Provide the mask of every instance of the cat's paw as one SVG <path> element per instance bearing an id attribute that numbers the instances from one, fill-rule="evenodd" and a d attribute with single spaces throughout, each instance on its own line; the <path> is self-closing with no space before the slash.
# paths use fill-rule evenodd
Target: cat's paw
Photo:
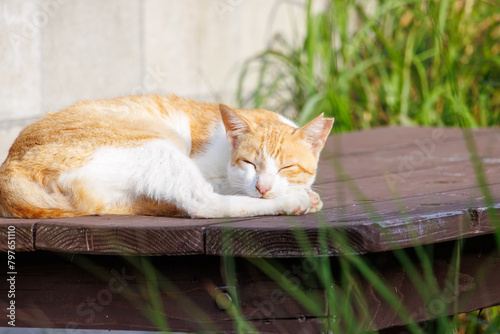
<path id="1" fill-rule="evenodd" d="M 319 195 L 315 192 L 309 189 L 306 190 L 309 196 L 310 202 L 310 206 L 309 213 L 314 213 L 318 212 L 322 209 L 323 205 L 323 203 L 321 200 Z"/>
<path id="2" fill-rule="evenodd" d="M 305 191 L 295 191 L 284 196 L 279 198 L 275 199 L 279 201 L 281 208 L 278 212 L 278 214 L 291 215 L 300 215 L 308 213 L 311 206 L 311 201 L 308 192 L 304 190 Z"/>

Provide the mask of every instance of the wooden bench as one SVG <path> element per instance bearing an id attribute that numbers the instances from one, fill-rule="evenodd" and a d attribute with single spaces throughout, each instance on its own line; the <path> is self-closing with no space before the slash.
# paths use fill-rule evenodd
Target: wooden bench
<path id="1" fill-rule="evenodd" d="M 236 311 L 256 330 L 265 333 L 314 333 L 352 326 L 353 322 L 332 300 L 351 294 L 356 329 L 383 329 L 408 323 L 408 316 L 418 323 L 445 314 L 464 312 L 500 304 L 500 263 L 494 231 L 500 211 L 500 132 L 496 129 L 463 130 L 458 129 L 392 127 L 331 136 L 322 154 L 316 186 L 325 204 L 321 213 L 301 216 L 258 217 L 245 219 L 210 220 L 135 216 L 95 216 L 66 219 L 36 219 L 32 220 L 0 219 L 0 251 L 7 252 L 9 238 L 15 234 L 15 267 L 8 268 L 6 260 L 0 267 L 0 291 L 1 327 L 8 327 L 9 303 L 15 300 L 15 326 L 20 327 L 71 328 L 229 332 L 246 325 L 234 320 Z M 418 286 L 418 278 L 430 272 L 440 292 L 428 298 Z M 330 284 L 318 277 L 318 268 L 326 264 L 331 267 Z M 422 263 L 422 254 L 429 255 L 430 267 Z M 385 283 L 388 293 L 376 285 L 378 279 Z M 12 289 L 14 280 L 15 298 L 5 298 Z M 345 277 L 346 268 L 352 268 L 352 276 Z M 401 258 L 408 258 L 414 266 L 409 266 Z M 303 297 L 311 301 L 310 305 L 304 304 Z"/>

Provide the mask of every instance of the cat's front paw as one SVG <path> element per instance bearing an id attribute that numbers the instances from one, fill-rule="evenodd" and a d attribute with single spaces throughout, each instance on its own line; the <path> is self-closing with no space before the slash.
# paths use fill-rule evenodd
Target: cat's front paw
<path id="1" fill-rule="evenodd" d="M 275 199 L 279 201 L 281 208 L 278 212 L 278 214 L 293 215 L 300 215 L 308 213 L 311 206 L 311 201 L 308 192 L 304 190 L 305 191 L 299 191 L 293 192 L 284 196 L 280 198 Z"/>
<path id="2" fill-rule="evenodd" d="M 322 209 L 323 205 L 323 203 L 320 198 L 319 194 L 309 189 L 306 190 L 309 196 L 310 202 L 310 206 L 309 213 L 314 213 L 318 212 Z"/>

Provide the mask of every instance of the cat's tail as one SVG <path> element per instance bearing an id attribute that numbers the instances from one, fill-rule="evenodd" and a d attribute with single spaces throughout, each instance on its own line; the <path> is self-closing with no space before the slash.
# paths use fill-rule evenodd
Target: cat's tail
<path id="1" fill-rule="evenodd" d="M 13 177 L 0 168 L 0 216 L 5 217 L 28 218 L 55 218 L 75 216 L 75 213 L 67 198 L 59 192 L 52 192 L 38 183 L 21 176 Z"/>

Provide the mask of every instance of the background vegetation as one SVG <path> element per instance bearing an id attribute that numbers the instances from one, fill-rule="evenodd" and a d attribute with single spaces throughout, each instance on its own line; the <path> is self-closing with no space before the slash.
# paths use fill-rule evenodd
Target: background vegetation
<path id="1" fill-rule="evenodd" d="M 321 11 L 314 11 L 313 1 L 309 0 L 307 7 L 306 32 L 304 40 L 288 41 L 277 35 L 269 49 L 246 62 L 241 74 L 238 95 L 239 102 L 242 107 L 268 108 L 296 117 L 301 124 L 321 113 L 337 118 L 334 130 L 339 132 L 385 125 L 463 126 L 469 127 L 498 125 L 500 121 L 500 3 L 496 0 L 407 0 L 381 1 L 329 0 Z"/>

